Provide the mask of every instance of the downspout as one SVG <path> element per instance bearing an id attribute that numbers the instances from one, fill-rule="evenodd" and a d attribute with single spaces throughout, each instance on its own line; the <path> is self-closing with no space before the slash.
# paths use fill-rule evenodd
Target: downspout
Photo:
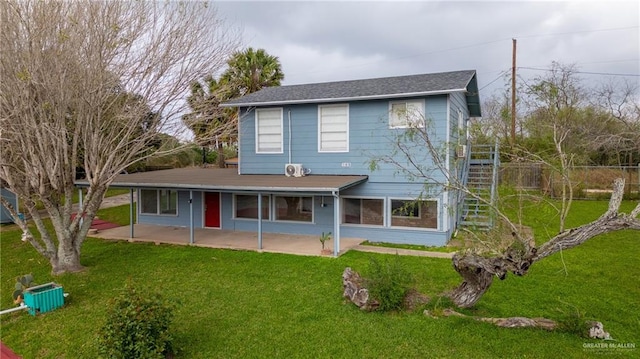
<path id="1" fill-rule="evenodd" d="M 338 257 L 339 252 L 340 248 L 340 198 L 338 191 L 331 191 L 334 199 L 334 249 L 333 253 L 334 257 Z"/>

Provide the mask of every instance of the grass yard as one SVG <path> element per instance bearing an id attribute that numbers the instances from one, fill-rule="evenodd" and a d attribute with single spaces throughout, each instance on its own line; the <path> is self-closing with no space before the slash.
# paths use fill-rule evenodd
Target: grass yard
<path id="1" fill-rule="evenodd" d="M 380 259 L 385 256 L 352 251 L 337 259 L 138 243 L 116 242 L 88 239 L 83 248 L 82 262 L 87 267 L 86 272 L 51 278 L 49 265 L 28 244 L 21 242 L 18 230 L 1 231 L 1 309 L 10 308 L 15 276 L 32 272 L 38 284 L 57 281 L 71 294 L 63 308 L 35 317 L 22 313 L 5 314 L 1 319 L 1 340 L 24 358 L 93 358 L 97 356 L 96 333 L 104 321 L 107 302 L 119 292 L 129 277 L 139 284 L 153 287 L 178 304 L 173 330 L 178 358 L 423 358 L 428 357 L 483 358 L 580 358 L 596 353 L 584 349 L 584 344 L 596 342 L 567 332 L 549 332 L 537 329 L 506 329 L 464 318 L 427 318 L 419 311 L 412 313 L 365 313 L 342 300 L 341 274 L 346 265 L 363 272 L 373 255 Z M 497 317 L 518 316 L 542 316 L 558 320 L 578 309 L 585 317 L 602 321 L 617 343 L 631 343 L 640 348 L 640 232 L 624 231 L 599 237 L 571 250 L 553 256 L 533 266 L 529 274 L 521 278 L 510 276 L 504 281 L 497 281 L 469 314 Z M 448 259 L 401 257 L 402 262 L 417 276 L 420 291 L 433 296 L 458 284 L 459 280 Z M 596 217 L 606 209 L 606 202 L 574 202 L 574 214 L 569 225 L 584 223 Z M 535 233 L 554 233 L 544 203 L 524 209 Z M 625 352 L 612 349 L 604 354 L 640 355 L 639 348 Z M 116 213 L 101 212 L 100 218 L 107 219 Z M 633 204 L 625 203 L 627 212 Z M 120 210 L 128 213 L 128 205 Z"/>

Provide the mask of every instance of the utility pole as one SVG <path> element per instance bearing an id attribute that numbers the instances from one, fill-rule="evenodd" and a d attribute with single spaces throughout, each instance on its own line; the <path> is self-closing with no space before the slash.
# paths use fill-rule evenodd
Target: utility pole
<path id="1" fill-rule="evenodd" d="M 514 37 L 512 40 L 512 76 L 511 107 L 511 147 L 515 146 L 515 140 L 516 128 L 515 130 L 516 122 L 516 43 L 517 41 Z"/>

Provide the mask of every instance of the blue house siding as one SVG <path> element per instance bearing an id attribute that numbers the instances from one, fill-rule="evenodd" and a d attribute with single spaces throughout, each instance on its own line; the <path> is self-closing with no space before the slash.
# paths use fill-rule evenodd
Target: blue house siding
<path id="1" fill-rule="evenodd" d="M 449 164 L 450 172 L 457 175 L 461 174 L 464 158 L 458 158 L 456 150 L 460 145 L 467 145 L 467 140 L 466 136 L 469 116 L 470 116 L 465 94 L 460 92 L 450 94 L 449 98 L 450 104 L 450 110 L 449 121 L 450 129 Z M 456 226 L 457 212 L 457 191 L 453 190 L 447 195 L 448 203 L 448 207 L 451 214 L 449 218 L 449 236 L 453 235 L 453 230 Z"/>
<path id="2" fill-rule="evenodd" d="M 378 170 L 370 173 L 369 166 L 371 159 L 391 153 L 394 148 L 393 142 L 403 129 L 389 129 L 388 118 L 390 101 L 378 100 L 374 101 L 359 101 L 349 103 L 349 152 L 323 153 L 318 151 L 318 104 L 310 104 L 283 106 L 283 154 L 255 154 L 255 110 L 241 109 L 240 136 L 241 159 L 239 170 L 241 174 L 282 174 L 286 163 L 300 163 L 313 174 L 334 175 L 369 175 L 371 181 L 404 182 L 403 176 L 396 176 L 396 168 L 390 165 L 381 164 Z M 446 138 L 447 95 L 418 98 L 425 102 L 425 116 L 431 123 L 437 138 L 441 141 Z M 430 161 L 430 157 L 426 151 L 415 152 L 415 156 L 421 159 L 422 163 Z"/>
<path id="3" fill-rule="evenodd" d="M 404 129 L 389 129 L 389 110 L 391 102 L 406 100 L 423 100 L 428 131 L 435 141 L 443 144 L 452 141 L 451 136 L 455 134 L 457 140 L 458 109 L 465 109 L 465 94 L 453 94 L 401 99 L 360 101 L 349 102 L 349 152 L 323 153 L 318 151 L 318 104 L 283 105 L 283 154 L 255 154 L 255 110 L 241 109 L 240 134 L 241 161 L 239 170 L 241 174 L 283 174 L 285 163 L 300 163 L 313 174 L 334 175 L 369 175 L 369 181 L 339 194 L 343 196 L 383 199 L 386 207 L 392 199 L 413 199 L 424 194 L 425 186 L 421 181 L 411 182 L 393 165 L 379 162 L 376 170 L 370 171 L 370 163 L 372 159 L 391 154 L 396 148 L 395 142 Z M 347 224 L 341 226 L 341 235 L 365 238 L 369 240 L 399 243 L 417 243 L 433 245 L 444 245 L 450 236 L 454 216 L 450 215 L 454 197 L 442 192 L 441 188 L 433 187 L 427 197 L 438 201 L 438 229 L 413 229 L 388 227 L 390 219 L 382 226 L 371 227 Z M 316 196 L 314 225 L 285 222 L 264 221 L 262 227 L 265 232 L 316 234 L 333 229 L 333 206 L 319 207 Z M 255 220 L 233 219 L 232 208 L 223 219 L 223 228 L 254 231 L 258 228 Z M 413 157 L 422 165 L 433 168 L 432 158 L 427 149 L 415 147 Z M 450 160 L 455 169 L 455 146 L 449 146 Z M 326 197 L 325 202 L 334 200 L 330 197 Z M 397 157 L 397 161 L 403 161 L 402 157 Z M 229 203 L 233 202 L 230 194 Z"/>
<path id="4" fill-rule="evenodd" d="M 339 193 L 343 197 L 376 198 L 383 200 L 385 208 L 385 226 L 374 226 L 341 224 L 341 235 L 394 243 L 409 243 L 429 245 L 444 245 L 450 237 L 455 218 L 451 214 L 456 196 L 449 195 L 436 185 L 426 186 L 422 181 L 410 182 L 393 165 L 380 163 L 376 170 L 370 171 L 370 161 L 379 156 L 391 154 L 395 147 L 394 141 L 405 129 L 389 129 L 389 111 L 390 101 L 384 100 L 349 102 L 349 152 L 323 153 L 318 151 L 318 104 L 306 104 L 282 106 L 283 119 L 283 153 L 271 154 L 256 154 L 255 129 L 255 111 L 242 109 L 239 132 L 240 161 L 239 168 L 240 174 L 265 174 L 284 175 L 285 163 L 300 163 L 313 174 L 334 175 L 369 175 L 368 182 Z M 458 109 L 464 110 L 464 96 L 460 94 L 423 97 L 427 126 L 437 141 L 444 143 L 458 133 Z M 436 200 L 438 204 L 438 229 L 390 227 L 390 199 L 415 199 L 421 195 L 425 198 Z M 313 223 L 303 223 L 273 220 L 273 218 L 263 218 L 262 232 L 316 235 L 334 230 L 334 198 L 330 196 L 314 196 L 314 212 Z M 138 214 L 138 223 L 190 226 L 189 191 L 178 191 L 178 212 L 176 216 Z M 235 218 L 233 193 L 221 193 L 221 229 L 254 232 L 258 229 L 258 220 Z M 193 209 L 194 227 L 203 228 L 203 192 L 193 191 Z M 430 166 L 431 156 L 426 148 L 416 148 L 413 156 L 426 166 Z M 455 150 L 454 142 L 450 142 L 450 165 L 455 168 L 457 161 Z M 262 193 L 272 198 L 274 194 Z M 427 187 L 431 194 L 425 194 Z"/>

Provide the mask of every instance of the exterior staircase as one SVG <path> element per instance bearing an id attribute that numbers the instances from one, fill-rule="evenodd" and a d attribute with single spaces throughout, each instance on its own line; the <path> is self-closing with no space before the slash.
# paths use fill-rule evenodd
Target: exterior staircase
<path id="1" fill-rule="evenodd" d="M 500 164 L 499 157 L 499 150 L 498 145 L 493 146 L 489 145 L 476 145 L 469 146 L 463 171 L 463 183 L 468 189 L 470 193 L 462 194 L 462 199 L 458 202 L 461 209 L 459 212 L 459 225 L 463 227 L 482 230 L 491 228 L 494 223 L 494 216 L 491 209 L 491 205 L 495 203 L 497 192 L 498 173 Z"/>

